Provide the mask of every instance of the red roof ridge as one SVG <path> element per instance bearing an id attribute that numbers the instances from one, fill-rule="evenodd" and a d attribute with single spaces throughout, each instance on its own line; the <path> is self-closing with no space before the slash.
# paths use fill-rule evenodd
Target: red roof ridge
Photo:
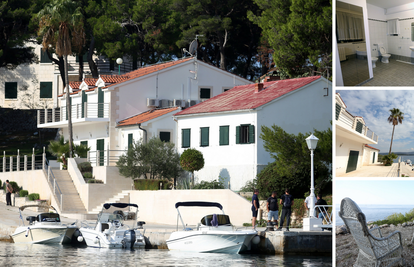
<path id="1" fill-rule="evenodd" d="M 178 107 L 170 107 L 166 108 L 157 108 L 148 110 L 136 115 L 131 116 L 118 122 L 116 127 L 129 126 L 131 126 L 143 123 L 152 120 L 161 116 L 167 114 L 176 110 L 180 108 Z"/>
<path id="2" fill-rule="evenodd" d="M 365 143 L 365 147 L 366 147 L 380 151 L 380 149 L 375 148 L 366 144 Z"/>

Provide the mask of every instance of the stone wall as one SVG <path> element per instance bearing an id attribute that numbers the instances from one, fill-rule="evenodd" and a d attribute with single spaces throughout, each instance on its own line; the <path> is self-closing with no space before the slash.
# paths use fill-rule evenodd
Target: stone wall
<path id="1" fill-rule="evenodd" d="M 259 221 L 261 219 L 263 219 L 267 221 L 268 214 L 267 209 L 267 200 L 260 200 L 260 207 L 258 217 Z M 291 227 L 302 227 L 303 223 L 303 218 L 296 215 L 294 210 L 292 210 L 292 212 L 290 224 Z M 281 212 L 279 209 L 279 217 L 280 219 Z"/>

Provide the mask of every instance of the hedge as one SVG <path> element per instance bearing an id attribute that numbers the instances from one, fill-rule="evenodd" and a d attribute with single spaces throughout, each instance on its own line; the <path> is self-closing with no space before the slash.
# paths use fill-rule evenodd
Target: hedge
<path id="1" fill-rule="evenodd" d="M 33 194 L 29 194 L 28 197 L 29 200 L 32 201 L 40 199 L 40 195 L 37 193 L 31 193 Z"/>
<path id="2" fill-rule="evenodd" d="M 160 183 L 162 183 L 162 189 L 170 189 L 171 185 L 171 182 L 167 180 L 157 180 L 149 179 L 151 180 L 145 179 L 134 180 L 134 186 L 136 190 L 160 190 Z"/>
<path id="3" fill-rule="evenodd" d="M 83 162 L 78 164 L 78 169 L 81 170 L 79 171 L 83 173 L 86 172 L 92 172 L 92 167 L 90 162 Z"/>
<path id="4" fill-rule="evenodd" d="M 28 191 L 26 190 L 20 190 L 19 192 L 19 196 L 22 197 L 24 197 L 28 195 Z"/>

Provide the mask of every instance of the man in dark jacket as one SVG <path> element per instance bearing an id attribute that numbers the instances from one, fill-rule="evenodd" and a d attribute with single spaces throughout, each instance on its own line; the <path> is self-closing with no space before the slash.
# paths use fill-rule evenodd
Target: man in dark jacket
<path id="1" fill-rule="evenodd" d="M 282 196 L 280 200 L 280 204 L 282 204 L 282 212 L 280 220 L 280 224 L 278 229 L 275 231 L 281 231 L 283 226 L 284 221 L 285 217 L 287 222 L 286 228 L 286 231 L 289 231 L 290 220 L 291 212 L 291 206 L 295 205 L 294 204 L 294 200 L 293 196 L 288 193 L 290 192 L 288 188 L 285 189 L 285 194 L 283 195 Z"/>

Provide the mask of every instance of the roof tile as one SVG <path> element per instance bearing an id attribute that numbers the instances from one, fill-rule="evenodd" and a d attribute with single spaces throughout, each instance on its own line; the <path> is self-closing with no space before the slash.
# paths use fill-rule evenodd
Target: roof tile
<path id="1" fill-rule="evenodd" d="M 149 121 L 156 118 L 171 112 L 180 109 L 177 107 L 171 107 L 173 108 L 153 109 L 149 110 L 135 116 L 126 119 L 119 122 L 117 126 L 117 127 L 130 126 L 138 124 Z"/>

